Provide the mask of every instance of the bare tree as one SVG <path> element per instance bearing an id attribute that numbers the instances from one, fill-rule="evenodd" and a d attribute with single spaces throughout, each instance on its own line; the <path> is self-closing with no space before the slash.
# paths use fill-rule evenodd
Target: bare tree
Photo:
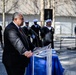
<path id="1" fill-rule="evenodd" d="M 76 1 L 74 0 L 68 0 L 70 1 L 66 0 L 55 0 L 55 10 L 56 14 L 67 16 L 72 16 L 76 15 L 75 12 L 76 14 L 76 9 L 75 11 L 76 7 Z"/>

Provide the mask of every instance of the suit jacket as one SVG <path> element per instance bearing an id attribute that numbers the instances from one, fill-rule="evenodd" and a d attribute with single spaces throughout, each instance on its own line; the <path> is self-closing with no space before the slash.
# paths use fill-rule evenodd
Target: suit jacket
<path id="1" fill-rule="evenodd" d="M 22 36 L 19 31 L 15 24 L 12 22 L 5 28 L 4 35 L 4 45 L 3 58 L 3 63 L 9 66 L 14 66 L 12 65 L 23 67 L 23 66 L 27 66 L 28 65 L 29 59 L 23 55 L 22 55 L 25 51 L 29 50 L 33 50 L 34 47 L 29 40 L 28 38 L 27 40 L 27 37 Z"/>

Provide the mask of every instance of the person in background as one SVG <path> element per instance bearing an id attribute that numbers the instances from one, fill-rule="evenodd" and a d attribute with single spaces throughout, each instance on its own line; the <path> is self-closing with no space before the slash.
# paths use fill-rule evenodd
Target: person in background
<path id="1" fill-rule="evenodd" d="M 76 36 L 76 25 L 74 29 L 75 34 Z"/>
<path id="2" fill-rule="evenodd" d="M 29 62 L 30 58 L 33 54 L 32 49 L 33 51 L 34 47 L 32 43 L 31 43 L 27 37 L 26 38 L 21 28 L 22 24 L 23 26 L 24 19 L 22 14 L 18 12 L 16 12 L 13 14 L 12 21 L 10 24 L 8 24 L 4 31 L 4 49 L 3 54 L 2 61 L 6 69 L 8 75 L 24 75 L 25 71 L 25 67 L 27 67 Z"/>
<path id="3" fill-rule="evenodd" d="M 37 25 L 38 19 L 34 19 L 34 21 L 33 19 L 34 25 L 31 26 L 31 28 L 34 34 L 32 36 L 33 40 L 33 44 L 37 47 L 40 47 L 42 45 L 41 42 L 39 35 L 40 37 L 41 27 L 38 23 Z"/>
<path id="4" fill-rule="evenodd" d="M 75 50 L 76 48 L 76 25 L 74 30 L 75 34 Z"/>
<path id="5" fill-rule="evenodd" d="M 2 36 L 2 26 L 0 24 L 0 37 L 1 47 L 3 48 Z"/>
<path id="6" fill-rule="evenodd" d="M 41 28 L 41 36 L 43 40 L 43 46 L 49 45 L 51 42 L 51 48 L 54 49 L 54 40 L 53 42 L 54 36 L 54 29 L 51 25 L 52 21 L 53 20 L 49 19 L 47 20 L 46 21 L 46 26 L 45 26 Z"/>
<path id="7" fill-rule="evenodd" d="M 29 21 L 27 21 L 29 20 L 25 21 L 25 26 L 22 28 L 26 36 L 30 39 L 31 35 L 31 31 L 29 25 Z"/>

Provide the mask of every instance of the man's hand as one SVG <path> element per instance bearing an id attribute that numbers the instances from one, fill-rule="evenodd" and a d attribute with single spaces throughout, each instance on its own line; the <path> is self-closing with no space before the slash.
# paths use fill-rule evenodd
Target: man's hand
<path id="1" fill-rule="evenodd" d="M 32 51 L 26 51 L 26 53 L 25 51 L 23 55 L 27 57 L 28 58 L 32 56 L 33 55 Z"/>

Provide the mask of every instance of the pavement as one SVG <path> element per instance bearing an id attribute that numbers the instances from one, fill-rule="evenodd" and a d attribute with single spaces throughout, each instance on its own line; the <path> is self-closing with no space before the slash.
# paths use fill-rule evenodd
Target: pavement
<path id="1" fill-rule="evenodd" d="M 71 39 L 69 40 L 63 40 L 61 43 L 61 48 L 60 45 L 60 41 L 58 40 L 55 41 L 55 49 L 57 52 L 58 57 L 59 57 L 60 62 L 62 66 L 65 70 L 63 75 L 76 75 L 76 50 L 75 49 L 73 50 L 74 49 L 69 49 L 70 46 L 70 48 L 75 46 L 75 41 Z M 7 75 L 5 68 L 2 62 L 0 60 L 0 75 Z M 0 48 L 0 54 L 2 52 L 2 48 Z"/>
<path id="2" fill-rule="evenodd" d="M 66 50 L 68 51 L 64 51 L 59 54 L 58 55 L 58 56 L 63 67 L 65 69 L 64 74 L 65 75 L 76 75 L 76 51 L 74 50 Z"/>
<path id="3" fill-rule="evenodd" d="M 55 49 L 57 52 L 57 54 L 60 60 L 60 62 L 65 70 L 64 73 L 64 75 L 76 75 L 76 51 L 75 46 L 76 48 L 75 44 L 76 46 L 75 41 L 75 39 L 66 39 L 65 37 L 65 39 L 61 41 L 61 44 L 60 41 L 55 41 Z M 61 46 L 61 47 L 60 48 L 60 46 Z"/>

